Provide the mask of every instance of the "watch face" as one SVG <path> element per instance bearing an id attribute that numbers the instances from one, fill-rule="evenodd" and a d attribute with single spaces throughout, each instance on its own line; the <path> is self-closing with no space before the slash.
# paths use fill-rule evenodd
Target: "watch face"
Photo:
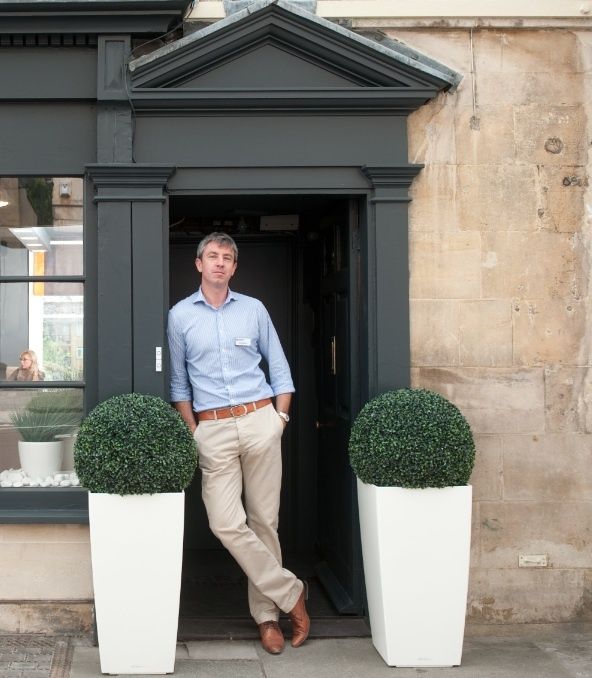
<path id="1" fill-rule="evenodd" d="M 284 412 L 278 411 L 277 412 L 278 414 L 286 423 L 289 422 L 290 418 L 288 414 Z"/>

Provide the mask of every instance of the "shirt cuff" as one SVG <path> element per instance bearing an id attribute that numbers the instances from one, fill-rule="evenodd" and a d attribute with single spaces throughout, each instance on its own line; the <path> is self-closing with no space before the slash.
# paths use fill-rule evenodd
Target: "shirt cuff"
<path id="1" fill-rule="evenodd" d="M 286 393 L 295 393 L 295 389 L 292 383 L 283 383 L 285 384 L 273 385 L 272 389 L 274 396 Z"/>
<path id="2" fill-rule="evenodd" d="M 170 396 L 171 402 L 175 402 L 192 401 L 192 392 L 188 392 L 172 391 L 171 389 Z"/>

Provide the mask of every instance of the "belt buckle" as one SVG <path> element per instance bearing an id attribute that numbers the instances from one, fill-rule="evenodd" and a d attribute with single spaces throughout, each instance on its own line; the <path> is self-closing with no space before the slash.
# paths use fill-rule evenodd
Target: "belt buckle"
<path id="1" fill-rule="evenodd" d="M 234 418 L 245 416 L 248 412 L 248 407 L 244 404 L 238 404 L 240 405 L 231 406 L 230 409 L 231 416 Z M 243 408 L 244 411 L 238 414 L 235 414 L 234 411 L 235 408 Z"/>

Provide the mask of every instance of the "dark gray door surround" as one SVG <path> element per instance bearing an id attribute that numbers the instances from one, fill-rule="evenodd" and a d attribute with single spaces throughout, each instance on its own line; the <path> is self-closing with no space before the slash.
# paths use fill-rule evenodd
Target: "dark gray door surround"
<path id="1" fill-rule="evenodd" d="M 409 340 L 407 214 L 408 188 L 420 167 L 407 164 L 406 116 L 455 81 L 456 75 L 444 67 L 390 41 L 378 44 L 305 12 L 281 0 L 262 0 L 219 22 L 130 62 L 130 90 L 135 124 L 134 155 L 137 165 L 149 167 L 161 162 L 177 168 L 165 187 L 170 194 L 329 194 L 365 197 L 367 221 L 359 236 L 362 253 L 361 284 L 364 291 L 364 316 L 360 326 L 360 402 L 384 389 L 409 385 Z M 167 392 L 163 374 L 161 394 Z"/>
<path id="2" fill-rule="evenodd" d="M 12 66 L 0 76 L 0 121 L 4 115 L 16 132 L 4 141 L 0 165 L 1 174 L 85 175 L 87 179 L 86 212 L 86 305 L 87 407 L 115 393 L 134 390 L 167 396 L 166 352 L 161 373 L 155 370 L 155 348 L 164 346 L 168 288 L 168 195 L 325 194 L 359 197 L 365 218 L 359 231 L 361 318 L 354 344 L 358 346 L 357 404 L 380 391 L 409 384 L 409 341 L 407 219 L 408 188 L 420 167 L 407 164 L 406 115 L 459 81 L 457 75 L 445 67 L 390 40 L 374 42 L 280 0 L 257 0 L 248 8 L 130 62 L 131 41 L 135 34 L 164 32 L 181 18 L 189 2 L 158 0 L 54 2 L 5 2 L 0 5 L 0 46 Z M 70 87 L 63 86 L 63 71 L 72 60 Z M 42 507 L 23 520 L 45 520 Z M 25 85 L 40 74 L 45 73 L 41 87 Z M 67 507 L 58 520 L 69 520 Z"/>
<path id="3" fill-rule="evenodd" d="M 128 64 L 135 131 L 133 151 L 137 165 L 150 167 L 159 162 L 176 167 L 165 188 L 170 195 L 225 195 L 316 194 L 355 197 L 366 220 L 356 232 L 361 262 L 349 286 L 361 293 L 360 313 L 351 314 L 358 324 L 352 328 L 350 364 L 356 368 L 349 381 L 351 416 L 367 398 L 387 389 L 410 385 L 407 215 L 408 189 L 420 167 L 407 164 L 406 116 L 447 85 L 431 71 L 420 70 L 398 55 L 277 0 L 262 0 L 248 9 Z M 338 610 L 351 613 L 362 613 L 362 577 L 357 530 L 344 519 L 350 538 L 337 556 L 326 541 L 321 545 L 323 562 L 317 572 Z M 355 484 L 351 471 L 347 477 L 347 449 L 339 449 L 344 477 L 338 478 L 344 515 L 355 517 Z M 166 377 L 163 373 L 159 393 L 166 393 Z M 337 484 L 337 463 L 332 480 Z"/>

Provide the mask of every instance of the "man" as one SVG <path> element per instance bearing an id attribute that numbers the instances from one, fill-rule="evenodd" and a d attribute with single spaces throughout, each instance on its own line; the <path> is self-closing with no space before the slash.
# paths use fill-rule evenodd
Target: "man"
<path id="1" fill-rule="evenodd" d="M 236 293 L 228 288 L 237 266 L 238 250 L 233 238 L 223 233 L 211 233 L 199 243 L 195 265 L 202 278 L 199 290 L 174 306 L 169 313 L 168 334 L 171 363 L 171 400 L 193 433 L 197 444 L 202 475 L 202 497 L 207 510 L 210 528 L 237 561 L 247 576 L 250 613 L 258 625 L 264 649 L 275 655 L 284 649 L 284 639 L 278 622 L 279 610 L 289 613 L 292 624 L 292 646 L 299 647 L 308 637 L 310 622 L 306 611 L 304 585 L 294 574 L 282 567 L 280 546 L 277 532 L 281 481 L 281 437 L 289 418 L 288 413 L 294 389 L 288 365 L 276 332 L 265 308 L 257 299 Z M 259 365 L 262 356 L 268 361 L 270 379 L 269 385 Z"/>

